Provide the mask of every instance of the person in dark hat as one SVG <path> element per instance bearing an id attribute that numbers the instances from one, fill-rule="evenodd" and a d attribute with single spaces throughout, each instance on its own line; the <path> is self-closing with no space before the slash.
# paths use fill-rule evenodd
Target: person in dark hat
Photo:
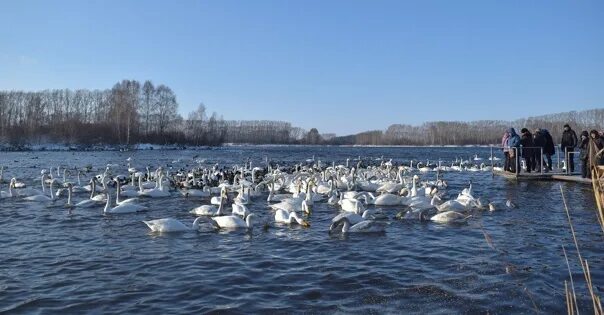
<path id="1" fill-rule="evenodd" d="M 566 163 L 567 167 L 567 171 L 574 172 L 574 150 L 577 146 L 578 142 L 577 136 L 574 130 L 571 129 L 569 124 L 565 124 L 564 129 L 561 140 L 561 148 L 565 155 Z"/>
<path id="2" fill-rule="evenodd" d="M 521 155 L 525 162 L 526 166 L 526 172 L 529 173 L 536 167 L 535 158 L 533 136 L 527 128 L 521 128 L 521 138 L 520 143 L 522 148 L 521 151 Z"/>
<path id="3" fill-rule="evenodd" d="M 581 174 L 582 178 L 591 178 L 591 173 L 589 167 L 589 135 L 587 131 L 582 131 L 579 142 L 580 153 L 581 169 Z"/>

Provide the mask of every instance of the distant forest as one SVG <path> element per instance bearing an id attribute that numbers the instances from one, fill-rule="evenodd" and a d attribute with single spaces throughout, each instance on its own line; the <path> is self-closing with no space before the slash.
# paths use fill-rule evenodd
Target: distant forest
<path id="1" fill-rule="evenodd" d="M 13 91 L 0 91 L 0 142 L 18 145 L 45 143 L 61 143 L 85 145 L 102 144 L 128 145 L 139 143 L 192 145 L 219 145 L 225 143 L 275 144 L 383 145 L 449 145 L 498 144 L 504 130 L 510 127 L 536 129 L 547 128 L 557 141 L 562 132 L 562 126 L 568 122 L 576 131 L 604 128 L 604 109 L 595 109 L 584 111 L 553 114 L 509 121 L 493 120 L 466 122 L 445 121 L 429 122 L 416 126 L 397 124 L 389 126 L 385 131 L 380 130 L 368 131 L 353 135 L 338 137 L 332 134 L 320 134 L 316 128 L 307 131 L 283 121 L 259 120 L 234 121 L 224 119 L 216 113 L 208 114 L 202 103 L 185 118 L 178 114 L 178 103 L 175 93 L 167 86 L 146 81 L 142 84 L 135 80 L 123 80 L 107 90 L 47 90 L 35 92 Z"/>

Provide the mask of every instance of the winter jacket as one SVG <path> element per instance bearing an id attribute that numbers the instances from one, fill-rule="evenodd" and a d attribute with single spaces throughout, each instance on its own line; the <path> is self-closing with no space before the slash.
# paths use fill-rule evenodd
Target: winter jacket
<path id="1" fill-rule="evenodd" d="M 539 128 L 533 135 L 533 140 L 535 147 L 539 147 L 545 149 L 546 141 L 544 133 Z"/>
<path id="2" fill-rule="evenodd" d="M 503 152 L 507 152 L 509 151 L 508 142 L 509 137 L 509 133 L 506 131 L 503 136 L 502 139 L 501 145 L 503 149 Z"/>
<path id="3" fill-rule="evenodd" d="M 510 135 L 506 145 L 510 148 L 509 149 L 510 156 L 515 156 L 519 154 L 520 152 L 511 148 L 519 148 L 520 146 L 520 138 L 513 128 L 509 128 L 507 132 Z"/>
<path id="4" fill-rule="evenodd" d="M 574 130 L 570 129 L 568 131 L 564 131 L 562 135 L 561 144 L 562 149 L 564 150 L 564 148 L 573 149 L 577 146 L 578 142 L 577 136 Z"/>
<path id="5" fill-rule="evenodd" d="M 589 155 L 589 138 L 587 137 L 582 139 L 579 146 L 580 150 L 580 160 L 585 161 L 588 159 Z"/>
<path id="6" fill-rule="evenodd" d="M 554 155 L 555 153 L 555 148 L 552 136 L 551 135 L 547 129 L 542 129 L 545 135 L 545 140 L 546 140 L 545 144 L 544 151 L 545 154 Z"/>
<path id="7" fill-rule="evenodd" d="M 534 152 L 534 146 L 533 137 L 531 133 L 527 131 L 527 132 L 522 133 L 520 143 L 522 146 L 522 151 L 521 155 L 523 158 L 527 158 L 533 156 Z"/>
<path id="8" fill-rule="evenodd" d="M 516 148 L 520 146 L 520 138 L 513 128 L 509 128 L 508 131 L 509 135 L 510 135 L 507 143 L 510 148 L 516 147 Z"/>

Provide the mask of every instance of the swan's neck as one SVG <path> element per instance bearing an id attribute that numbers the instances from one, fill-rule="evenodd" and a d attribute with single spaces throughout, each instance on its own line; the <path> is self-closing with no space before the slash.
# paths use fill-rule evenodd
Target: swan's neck
<path id="1" fill-rule="evenodd" d="M 303 223 L 303 222 L 298 216 L 295 212 L 292 212 L 290 215 L 289 220 L 288 220 L 291 225 L 293 219 L 294 220 L 299 224 L 302 225 Z"/>
<path id="2" fill-rule="evenodd" d="M 55 197 L 53 191 L 53 181 L 51 181 L 50 184 L 50 195 L 52 200 L 54 200 Z"/>
<path id="3" fill-rule="evenodd" d="M 201 219 L 201 217 L 199 217 L 195 219 L 192 225 L 192 229 L 197 230 L 199 227 Z"/>
<path id="4" fill-rule="evenodd" d="M 349 231 L 350 227 L 350 222 L 349 224 L 348 220 L 344 220 L 344 225 L 343 223 L 342 231 L 343 233 L 347 233 Z"/>
<path id="5" fill-rule="evenodd" d="M 111 204 L 110 201 L 111 200 L 109 192 L 107 192 L 106 197 L 107 199 L 106 204 L 104 210 L 104 212 L 108 212 L 110 209 Z"/>
<path id="6" fill-rule="evenodd" d="M 246 218 L 246 222 L 247 228 L 252 228 L 252 215 L 248 215 Z"/>
<path id="7" fill-rule="evenodd" d="M 96 184 L 94 180 L 92 181 L 90 181 L 90 198 L 91 200 L 94 196 L 94 193 L 96 189 Z"/>
<path id="8" fill-rule="evenodd" d="M 120 202 L 119 198 L 120 194 L 120 185 L 119 181 L 115 181 L 117 182 L 116 187 L 116 204 L 119 204 Z"/>
<path id="9" fill-rule="evenodd" d="M 139 176 L 138 178 L 139 192 L 143 192 L 142 180 L 142 176 Z"/>
<path id="10" fill-rule="evenodd" d="M 78 186 L 82 187 L 81 186 L 81 180 L 80 171 L 77 172 L 77 176 Z"/>
<path id="11" fill-rule="evenodd" d="M 219 206 L 216 212 L 217 217 L 218 216 L 223 215 L 223 209 L 224 201 L 221 195 L 221 198 Z"/>
<path id="12" fill-rule="evenodd" d="M 367 219 L 368 218 L 370 214 L 370 210 L 365 210 L 362 215 L 363 220 L 364 219 Z"/>
<path id="13" fill-rule="evenodd" d="M 71 205 L 72 195 L 72 189 L 70 186 L 68 189 L 68 198 L 67 205 L 71 206 L 69 205 Z"/>
<path id="14" fill-rule="evenodd" d="M 45 177 L 43 174 L 41 178 L 42 192 L 45 193 L 46 193 L 45 186 Z"/>

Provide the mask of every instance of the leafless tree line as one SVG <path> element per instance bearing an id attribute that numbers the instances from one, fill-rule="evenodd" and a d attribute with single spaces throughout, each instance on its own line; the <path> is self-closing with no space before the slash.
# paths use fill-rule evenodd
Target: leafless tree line
<path id="1" fill-rule="evenodd" d="M 568 123 L 578 134 L 583 130 L 600 129 L 604 127 L 604 109 L 593 109 L 584 111 L 574 111 L 526 118 L 513 121 L 487 120 L 468 122 L 445 121 L 429 122 L 416 126 L 399 124 L 391 125 L 384 131 L 379 130 L 363 132 L 353 136 L 337 137 L 329 141 L 334 144 L 385 145 L 451 145 L 498 144 L 505 130 L 513 126 L 519 134 L 520 129 L 527 128 L 532 132 L 538 128 L 547 129 L 552 135 L 555 141 L 559 143 L 564 124 Z"/>
<path id="2" fill-rule="evenodd" d="M 263 120 L 235 121 L 225 120 L 215 112 L 208 116 L 204 104 L 199 104 L 198 108 L 189 113 L 186 119 L 178 114 L 178 104 L 175 93 L 167 86 L 146 81 L 142 84 L 135 80 L 124 80 L 105 90 L 47 90 L 35 92 L 11 91 L 0 91 L 0 141 L 15 145 L 32 143 L 109 144 L 120 144 L 127 145 L 137 143 L 204 145 L 218 145 L 226 143 L 279 144 L 300 144 L 423 145 L 450 145 L 499 144 L 503 131 L 510 127 L 535 129 L 546 128 L 558 142 L 564 124 L 568 123 L 577 131 L 602 128 L 604 121 L 604 109 L 561 113 L 527 118 L 513 121 L 488 120 L 468 122 L 442 121 L 425 123 L 419 126 L 397 124 L 389 126 L 385 131 L 377 130 L 341 137 L 330 134 L 321 135 L 315 127 L 308 131 L 292 126 L 290 122 Z"/>
<path id="3" fill-rule="evenodd" d="M 294 143 L 304 137 L 305 131 L 286 122 L 265 120 L 259 121 L 227 121 L 215 113 L 207 117 L 205 107 L 202 103 L 184 119 L 178 112 L 178 104 L 175 93 L 168 87 L 162 84 L 155 86 L 151 81 L 146 81 L 142 84 L 135 80 L 123 80 L 107 90 L 47 90 L 35 92 L 13 91 L 0 91 L 0 141 L 18 145 L 29 143 L 47 143 L 60 142 L 74 144 L 120 144 L 127 145 L 137 143 L 215 145 L 227 142 L 240 143 Z"/>

